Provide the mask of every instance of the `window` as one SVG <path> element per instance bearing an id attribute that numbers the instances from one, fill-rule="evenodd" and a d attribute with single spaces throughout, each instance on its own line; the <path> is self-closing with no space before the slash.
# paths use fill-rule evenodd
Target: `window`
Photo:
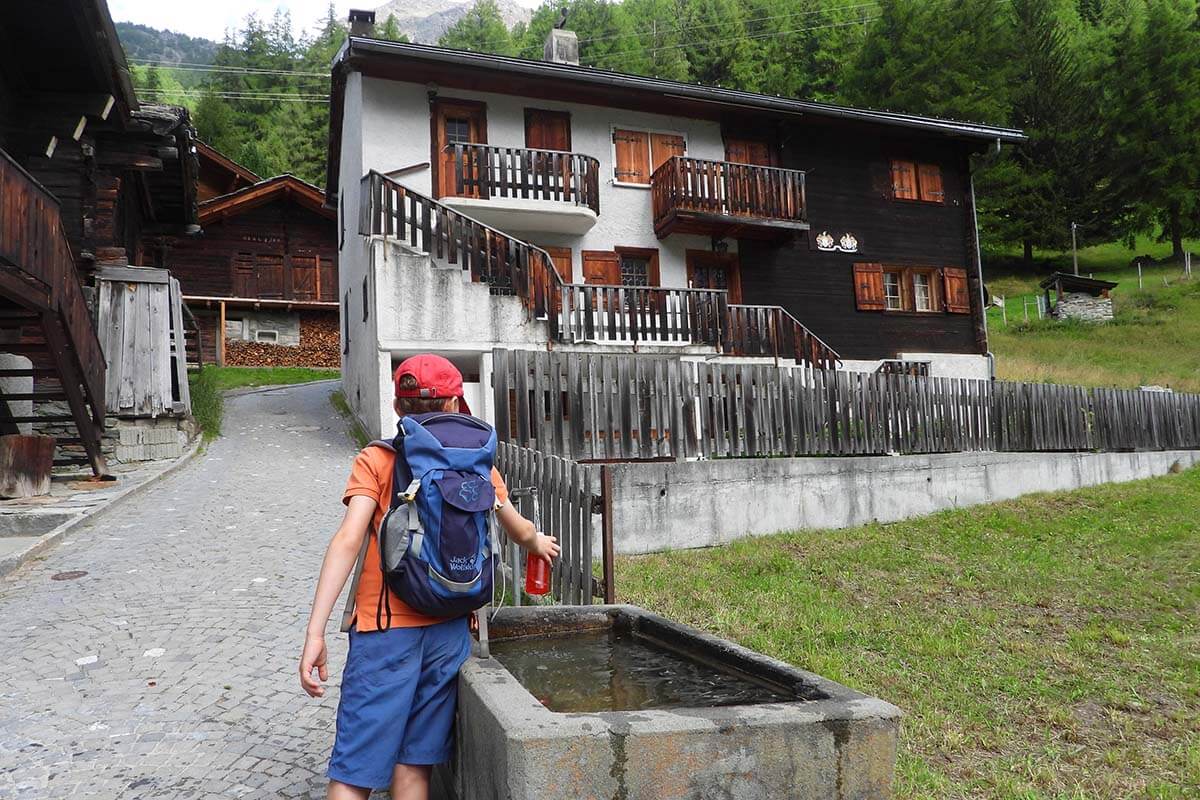
<path id="1" fill-rule="evenodd" d="M 464 144 L 471 143 L 471 122 L 470 118 L 451 117 L 449 116 L 445 118 L 445 139 L 447 145 Z"/>
<path id="2" fill-rule="evenodd" d="M 619 184 L 648 185 L 653 171 L 674 156 L 686 154 L 686 141 L 684 136 L 674 133 L 627 129 L 613 129 L 614 153 L 614 181 Z"/>
<path id="3" fill-rule="evenodd" d="M 620 256 L 620 266 L 621 284 L 625 286 L 648 286 L 649 259 L 639 256 L 626 254 Z"/>
<path id="4" fill-rule="evenodd" d="M 933 311 L 932 283 L 930 273 L 924 273 L 914 272 L 912 277 L 913 285 L 914 308 L 918 311 Z"/>
<path id="5" fill-rule="evenodd" d="M 368 277 L 364 276 L 362 284 L 362 302 L 363 322 L 368 321 L 369 315 Z"/>
<path id="6" fill-rule="evenodd" d="M 277 343 L 278 339 L 278 332 L 274 330 L 267 330 L 261 329 L 256 331 L 255 336 L 256 342 L 273 343 Z"/>
<path id="7" fill-rule="evenodd" d="M 944 311 L 952 313 L 970 313 L 970 306 L 965 270 L 954 268 L 902 267 L 877 264 L 854 264 L 854 289 L 857 310 L 870 311 L 933 313 Z"/>
<path id="8" fill-rule="evenodd" d="M 891 165 L 893 199 L 944 203 L 944 193 L 940 166 L 936 165 L 905 160 L 892 160 Z"/>
<path id="9" fill-rule="evenodd" d="M 903 273 L 900 271 L 883 271 L 884 296 L 887 310 L 901 310 L 903 306 L 903 301 L 901 289 Z"/>

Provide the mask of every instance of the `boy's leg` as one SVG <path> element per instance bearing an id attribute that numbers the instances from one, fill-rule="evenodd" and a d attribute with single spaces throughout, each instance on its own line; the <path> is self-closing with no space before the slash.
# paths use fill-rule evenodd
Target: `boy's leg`
<path id="1" fill-rule="evenodd" d="M 422 643 L 424 638 L 422 628 L 398 628 L 392 630 L 362 633 L 351 630 L 350 649 L 342 678 L 335 741 L 329 764 L 330 798 L 366 798 L 369 793 L 334 794 L 343 790 L 381 788 L 389 785 L 404 742 L 423 663 Z"/>
<path id="2" fill-rule="evenodd" d="M 424 628 L 421 674 L 416 686 L 403 742 L 398 753 L 397 764 L 412 766 L 433 766 L 448 761 L 453 751 L 453 729 L 457 704 L 457 681 L 459 669 L 470 653 L 470 639 L 467 616 Z"/>
<path id="3" fill-rule="evenodd" d="M 331 780 L 328 787 L 327 794 L 327 800 L 367 800 L 372 789 L 367 788 L 352 786 L 335 780 Z"/>
<path id="4" fill-rule="evenodd" d="M 425 765 L 413 765 L 397 764 L 393 773 L 391 789 L 391 800 L 427 800 L 432 767 Z"/>

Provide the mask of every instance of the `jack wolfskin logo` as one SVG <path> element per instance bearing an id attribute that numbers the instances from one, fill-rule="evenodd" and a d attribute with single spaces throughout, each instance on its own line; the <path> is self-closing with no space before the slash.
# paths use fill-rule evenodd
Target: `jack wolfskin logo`
<path id="1" fill-rule="evenodd" d="M 472 504 L 478 499 L 480 491 L 480 483 L 476 480 L 462 483 L 459 493 L 460 499 L 467 504 Z"/>
<path id="2" fill-rule="evenodd" d="M 450 557 L 449 562 L 450 569 L 454 572 L 460 573 L 465 572 L 474 572 L 476 565 L 476 560 L 474 556 L 462 556 L 460 557 Z"/>

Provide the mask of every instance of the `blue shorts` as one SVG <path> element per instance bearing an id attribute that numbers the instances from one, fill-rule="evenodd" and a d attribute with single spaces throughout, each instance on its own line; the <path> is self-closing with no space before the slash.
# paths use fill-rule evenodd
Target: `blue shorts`
<path id="1" fill-rule="evenodd" d="M 458 671 L 471 650 L 467 616 L 433 625 L 362 633 L 351 629 L 349 652 L 342 680 L 335 741 L 328 768 L 328 778 L 356 787 L 384 788 L 390 785 L 395 764 L 434 765 L 448 761 L 452 753 Z"/>

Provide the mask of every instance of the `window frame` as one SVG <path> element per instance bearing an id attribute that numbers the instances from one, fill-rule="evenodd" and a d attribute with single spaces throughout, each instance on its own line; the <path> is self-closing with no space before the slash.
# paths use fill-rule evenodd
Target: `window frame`
<path id="1" fill-rule="evenodd" d="M 611 166 L 610 177 L 611 185 L 619 187 L 647 189 L 651 187 L 650 179 L 654 173 L 652 144 L 651 136 L 655 134 L 680 137 L 684 144 L 684 156 L 689 153 L 689 138 L 686 132 L 679 130 L 662 129 L 633 125 L 621 125 L 614 123 L 610 125 L 610 156 Z M 619 180 L 616 178 L 617 166 L 617 154 L 615 137 L 618 130 L 646 134 L 648 178 L 646 184 Z"/>
<path id="2" fill-rule="evenodd" d="M 919 265 L 900 265 L 883 263 L 881 267 L 883 286 L 883 299 L 886 306 L 879 311 L 888 314 L 913 315 L 929 315 L 946 313 L 944 291 L 941 284 L 944 279 L 943 268 Z M 917 308 L 917 298 L 915 276 L 924 274 L 928 281 L 930 307 L 926 309 Z M 897 275 L 900 307 L 894 308 L 888 306 L 887 279 L 888 275 Z"/>
<path id="3" fill-rule="evenodd" d="M 891 157 L 888 162 L 888 168 L 890 200 L 903 203 L 913 203 L 937 206 L 946 206 L 945 191 L 945 175 L 941 164 L 928 161 L 921 161 L 913 158 L 903 157 Z M 913 185 L 915 197 L 901 197 L 896 194 L 894 178 L 896 163 L 912 164 Z M 923 197 L 921 178 L 920 174 L 922 167 L 937 169 L 942 188 L 942 194 L 941 199 L 927 199 Z"/>
<path id="4" fill-rule="evenodd" d="M 619 268 L 621 258 L 628 256 L 632 258 L 645 259 L 647 266 L 647 286 L 632 288 L 661 288 L 661 277 L 658 248 L 650 248 L 626 246 L 614 246 L 613 251 L 617 255 Z"/>

